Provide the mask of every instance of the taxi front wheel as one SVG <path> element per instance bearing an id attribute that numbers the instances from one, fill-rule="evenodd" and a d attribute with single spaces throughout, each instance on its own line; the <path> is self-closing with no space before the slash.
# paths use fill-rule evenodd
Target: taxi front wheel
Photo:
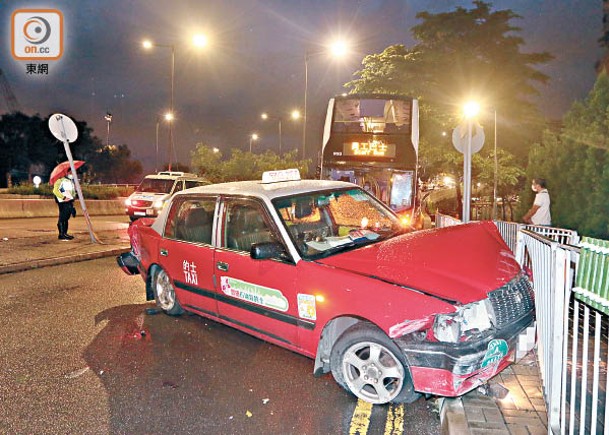
<path id="1" fill-rule="evenodd" d="M 336 382 L 362 400 L 375 404 L 398 403 L 412 403 L 420 397 L 414 390 L 409 370 L 397 346 L 379 329 L 368 323 L 359 323 L 346 330 L 336 342 L 331 353 L 331 370 Z"/>
<path id="2" fill-rule="evenodd" d="M 177 299 L 174 288 L 168 275 L 162 268 L 156 267 L 153 273 L 153 286 L 154 296 L 157 304 L 166 314 L 176 316 L 184 313 L 184 311 Z"/>

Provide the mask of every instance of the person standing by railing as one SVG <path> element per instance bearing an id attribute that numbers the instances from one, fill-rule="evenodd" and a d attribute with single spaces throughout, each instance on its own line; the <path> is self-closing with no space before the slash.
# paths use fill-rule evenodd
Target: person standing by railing
<path id="1" fill-rule="evenodd" d="M 549 193 L 546 186 L 546 180 L 541 178 L 534 178 L 532 181 L 532 189 L 536 194 L 534 202 L 532 206 L 523 217 L 523 222 L 535 225 L 550 226 L 552 225 L 551 219 L 550 206 L 551 202 Z"/>

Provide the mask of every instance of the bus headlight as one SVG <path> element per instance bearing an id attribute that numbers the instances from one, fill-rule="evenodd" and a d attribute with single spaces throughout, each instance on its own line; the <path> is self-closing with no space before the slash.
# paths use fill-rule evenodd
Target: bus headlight
<path id="1" fill-rule="evenodd" d="M 448 314 L 440 314 L 436 316 L 433 329 L 434 335 L 441 342 L 455 343 L 465 341 L 473 335 L 491 328 L 489 309 L 486 299 L 463 306 L 458 307 L 456 312 Z"/>
<path id="2" fill-rule="evenodd" d="M 128 197 L 124 202 L 126 206 L 131 206 L 132 204 L 131 205 L 131 201 Z"/>
<path id="3" fill-rule="evenodd" d="M 153 203 L 153 207 L 158 210 L 162 209 L 164 204 L 164 200 L 160 199 L 158 200 L 157 200 Z"/>

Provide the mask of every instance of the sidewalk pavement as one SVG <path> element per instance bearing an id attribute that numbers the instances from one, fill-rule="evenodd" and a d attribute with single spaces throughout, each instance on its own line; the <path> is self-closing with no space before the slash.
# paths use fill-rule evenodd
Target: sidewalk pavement
<path id="1" fill-rule="evenodd" d="M 58 240 L 56 225 L 57 218 L 0 219 L 0 274 L 16 272 L 43 267 L 117 255 L 130 249 L 127 231 L 129 220 L 126 215 L 120 216 L 92 216 L 91 221 L 94 234 L 101 243 L 96 243 L 92 241 L 85 219 L 81 216 L 70 220 L 70 227 L 69 231 L 75 238 L 69 241 Z"/>
<path id="2" fill-rule="evenodd" d="M 520 360 L 490 380 L 486 386 L 477 389 L 459 398 L 445 400 L 442 410 L 443 428 L 443 433 L 452 434 L 465 434 L 480 435 L 484 434 L 539 435 L 548 434 L 546 407 L 543 397 L 538 364 L 535 349 Z"/>
<path id="3" fill-rule="evenodd" d="M 471 434 L 476 435 L 505 434 L 518 435 L 533 434 L 548 434 L 546 410 L 541 387 L 536 355 L 533 350 L 518 362 L 510 366 L 494 378 L 485 386 L 477 389 L 459 398 L 444 399 L 441 412 L 443 434 Z M 70 233 L 75 236 L 74 240 L 62 241 L 57 239 L 56 218 L 0 219 L 0 274 L 10 273 L 43 267 L 117 255 L 130 249 L 127 231 L 130 222 L 125 215 L 117 216 L 91 216 L 92 226 L 95 234 L 102 243 L 93 243 L 86 222 L 82 216 L 70 220 Z"/>

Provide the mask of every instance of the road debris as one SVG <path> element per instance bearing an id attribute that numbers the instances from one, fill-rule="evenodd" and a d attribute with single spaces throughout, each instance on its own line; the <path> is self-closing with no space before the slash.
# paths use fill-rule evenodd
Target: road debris
<path id="1" fill-rule="evenodd" d="M 89 367 L 87 366 L 83 368 L 72 372 L 65 375 L 65 378 L 69 379 L 73 379 L 81 376 L 89 370 Z"/>

